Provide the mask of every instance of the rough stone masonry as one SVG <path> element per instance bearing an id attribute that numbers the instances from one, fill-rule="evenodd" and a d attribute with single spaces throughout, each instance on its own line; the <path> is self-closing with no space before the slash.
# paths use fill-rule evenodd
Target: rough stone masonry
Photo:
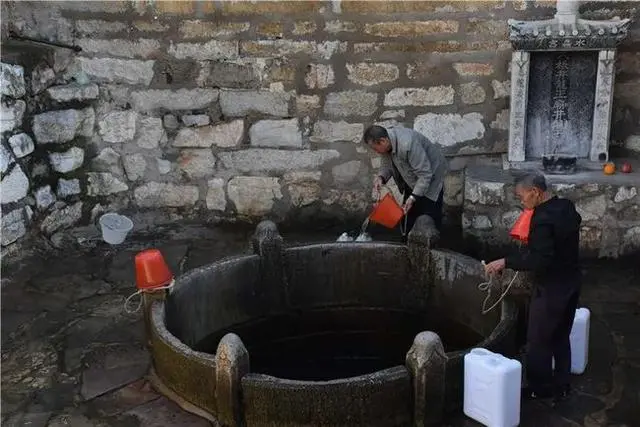
<path id="1" fill-rule="evenodd" d="M 362 218 L 371 205 L 370 182 L 379 161 L 359 142 L 364 128 L 371 123 L 400 124 L 415 128 L 442 146 L 452 162 L 445 197 L 450 221 L 459 221 L 463 195 L 463 168 L 469 164 L 496 162 L 507 147 L 510 48 L 506 33 L 506 19 L 551 16 L 554 2 L 542 1 L 395 1 L 373 2 L 343 1 L 193 1 L 15 2 L 2 2 L 3 60 L 0 74 L 2 89 L 2 246 L 9 246 L 31 231 L 51 236 L 67 228 L 89 223 L 104 211 L 164 213 L 176 218 L 257 220 L 265 216 L 276 220 L 303 221 L 309 218 Z M 613 138 L 633 153 L 640 153 L 640 64 L 638 19 L 631 36 L 620 50 L 615 103 Z M 583 17 L 639 17 L 640 8 L 636 2 L 597 3 L 586 4 Z M 81 51 L 18 40 L 16 36 L 79 47 Z"/>

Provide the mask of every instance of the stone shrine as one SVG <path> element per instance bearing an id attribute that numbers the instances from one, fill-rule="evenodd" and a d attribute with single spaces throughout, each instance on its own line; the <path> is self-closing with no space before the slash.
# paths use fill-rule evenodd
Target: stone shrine
<path id="1" fill-rule="evenodd" d="M 542 162 L 544 170 L 549 173 L 575 172 L 578 163 L 587 170 L 608 160 L 616 47 L 626 36 L 630 20 L 616 17 L 606 21 L 580 19 L 578 11 L 580 1 L 558 0 L 556 14 L 552 19 L 535 21 L 509 20 L 509 38 L 513 46 L 511 73 L 512 77 L 508 161 L 511 168 L 531 167 L 533 162 Z"/>

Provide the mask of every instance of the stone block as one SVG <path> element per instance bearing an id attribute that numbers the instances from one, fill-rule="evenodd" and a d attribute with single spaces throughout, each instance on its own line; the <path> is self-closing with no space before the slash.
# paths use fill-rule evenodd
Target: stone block
<path id="1" fill-rule="evenodd" d="M 307 115 L 314 114 L 320 107 L 320 97 L 317 95 L 298 95 L 296 98 L 296 112 L 300 115 Z"/>
<path id="2" fill-rule="evenodd" d="M 208 115 L 200 114 L 195 115 L 182 115 L 181 120 L 185 126 L 190 126 L 197 127 L 209 125 L 210 121 L 210 117 Z"/>
<path id="3" fill-rule="evenodd" d="M 83 165 L 85 152 L 81 147 L 71 147 L 70 149 L 64 152 L 55 152 L 49 153 L 49 161 L 53 170 L 62 173 L 67 173 L 77 169 Z"/>
<path id="4" fill-rule="evenodd" d="M 36 204 L 37 208 L 43 210 L 47 208 L 51 205 L 56 201 L 56 197 L 53 193 L 50 184 L 40 188 L 35 191 L 34 195 L 36 200 Z"/>
<path id="5" fill-rule="evenodd" d="M 396 42 L 370 42 L 354 43 L 353 48 L 355 54 L 380 54 L 387 58 L 387 54 L 431 54 L 434 52 L 445 53 L 449 53 L 473 51 L 497 51 L 500 47 L 498 42 L 454 40 L 441 40 L 437 41 L 413 42 L 412 43 Z"/>
<path id="6" fill-rule="evenodd" d="M 461 99 L 464 104 L 471 105 L 480 104 L 484 102 L 486 98 L 486 94 L 484 88 L 477 82 L 470 82 L 468 83 L 464 83 L 460 85 L 460 95 Z"/>
<path id="7" fill-rule="evenodd" d="M 170 130 L 174 130 L 178 129 L 179 125 L 179 124 L 178 120 L 176 116 L 171 114 L 167 114 L 163 116 L 163 123 L 164 127 Z"/>
<path id="8" fill-rule="evenodd" d="M 467 179 L 465 184 L 464 195 L 465 202 L 475 203 L 483 205 L 500 206 L 504 204 L 505 200 L 505 184 L 497 182 L 475 181 L 477 180 Z"/>
<path id="9" fill-rule="evenodd" d="M 325 24 L 325 31 L 331 34 L 336 34 L 345 32 L 352 33 L 358 31 L 358 27 L 356 23 L 347 21 L 337 20 L 327 21 Z"/>
<path id="10" fill-rule="evenodd" d="M 289 108 L 290 94 L 283 92 L 224 90 L 220 94 L 220 105 L 224 116 L 231 117 L 242 117 L 254 113 L 259 113 L 272 116 L 285 117 L 289 114 Z"/>
<path id="11" fill-rule="evenodd" d="M 339 157 L 340 153 L 335 150 L 307 150 L 295 151 L 271 149 L 255 149 L 218 153 L 218 158 L 223 167 L 226 169 L 243 173 L 282 173 L 297 170 L 311 169 L 315 170 L 320 168 L 323 164 Z"/>
<path id="12" fill-rule="evenodd" d="M 357 143 L 361 141 L 364 131 L 364 125 L 360 123 L 348 123 L 344 121 L 335 122 L 329 121 L 319 121 L 314 124 L 313 131 L 310 138 L 311 142 L 335 142 L 344 141 Z"/>
<path id="13" fill-rule="evenodd" d="M 622 239 L 621 252 L 624 253 L 630 253 L 636 251 L 640 249 L 640 226 L 631 227 L 624 232 Z"/>
<path id="14" fill-rule="evenodd" d="M 99 95 L 99 89 L 97 85 L 92 83 L 90 84 L 78 84 L 74 83 L 72 84 L 58 86 L 54 86 L 47 89 L 47 95 L 53 100 L 58 102 L 81 101 L 97 99 Z"/>
<path id="15" fill-rule="evenodd" d="M 493 65 L 485 63 L 454 63 L 453 67 L 457 73 L 461 76 L 485 76 L 493 74 L 494 70 Z"/>
<path id="16" fill-rule="evenodd" d="M 324 113 L 330 116 L 335 117 L 364 116 L 369 116 L 375 113 L 377 106 L 378 94 L 369 92 L 356 90 L 329 93 L 326 97 L 324 108 Z"/>
<path id="17" fill-rule="evenodd" d="M 260 86 L 260 76 L 253 64 L 227 61 L 206 61 L 201 64 L 200 72 L 197 79 L 198 86 L 203 87 L 217 87 L 245 89 L 256 88 Z"/>
<path id="18" fill-rule="evenodd" d="M 214 146 L 225 148 L 238 146 L 242 140 L 244 132 L 244 120 L 235 120 L 231 122 L 213 126 L 205 126 L 198 128 L 184 128 L 179 131 L 173 143 L 174 147 L 185 147 L 204 148 Z"/>
<path id="19" fill-rule="evenodd" d="M 282 199 L 283 195 L 277 178 L 252 176 L 238 176 L 231 179 L 227 185 L 227 192 L 230 200 L 234 203 L 237 214 L 242 216 L 253 217 L 259 217 L 269 213 L 272 209 L 275 201 Z"/>
<path id="20" fill-rule="evenodd" d="M 445 205 L 450 206 L 463 206 L 463 197 L 464 175 L 463 173 L 450 173 L 445 176 L 443 201 Z"/>
<path id="21" fill-rule="evenodd" d="M 84 136 L 88 137 L 92 135 L 95 119 L 95 115 L 92 108 L 87 108 L 83 110 L 64 110 L 52 111 L 40 114 L 34 116 L 33 123 L 33 131 L 37 142 L 41 144 L 52 143 L 64 143 L 72 140 L 77 136 Z"/>
<path id="22" fill-rule="evenodd" d="M 261 16 L 266 14 L 287 15 L 306 15 L 320 12 L 323 2 L 318 0 L 302 1 L 253 2 L 252 2 L 240 1 L 227 1 L 222 3 L 222 13 L 232 15 L 256 15 Z"/>
<path id="23" fill-rule="evenodd" d="M 631 200 L 636 197 L 638 193 L 636 187 L 627 187 L 623 186 L 619 187 L 614 197 L 614 203 L 622 203 L 626 201 Z"/>
<path id="24" fill-rule="evenodd" d="M 493 122 L 490 123 L 490 127 L 494 129 L 503 130 L 509 130 L 510 116 L 510 109 L 503 109 L 497 113 L 496 118 Z"/>
<path id="25" fill-rule="evenodd" d="M 82 36 L 103 36 L 121 32 L 127 29 L 127 25 L 122 22 L 117 22 L 95 19 L 90 20 L 75 20 L 75 29 L 76 33 Z"/>
<path id="26" fill-rule="evenodd" d="M 488 230 L 492 228 L 493 226 L 491 221 L 489 217 L 485 215 L 476 215 L 471 218 L 471 227 L 478 230 Z"/>
<path id="27" fill-rule="evenodd" d="M 91 165 L 91 170 L 99 172 L 108 172 L 117 175 L 122 175 L 124 172 L 120 161 L 121 159 L 121 155 L 111 148 L 110 147 L 104 149 L 92 160 Z"/>
<path id="28" fill-rule="evenodd" d="M 305 82 L 308 88 L 313 89 L 324 89 L 334 84 L 335 82 L 335 77 L 332 66 L 329 64 L 311 64 L 307 66 L 307 73 L 305 77 Z"/>
<path id="29" fill-rule="evenodd" d="M 0 144 L 0 170 L 3 174 L 7 171 L 9 167 L 15 163 L 15 160 L 13 155 L 10 151 L 6 149 L 4 145 Z"/>
<path id="30" fill-rule="evenodd" d="M 149 182 L 139 187 L 134 190 L 134 197 L 136 204 L 140 207 L 181 207 L 192 206 L 198 201 L 199 195 L 198 187 L 194 185 L 177 185 L 169 183 Z"/>
<path id="31" fill-rule="evenodd" d="M 273 40 L 261 40 L 257 41 L 247 41 L 241 43 L 241 56 L 276 57 L 285 57 L 297 55 L 305 55 L 310 56 L 315 59 L 329 60 L 334 54 L 346 52 L 347 47 L 347 43 L 335 40 L 316 43 L 311 41 Z"/>
<path id="32" fill-rule="evenodd" d="M 235 59 L 239 54 L 239 45 L 238 41 L 211 40 L 204 43 L 171 43 L 167 52 L 177 59 L 192 59 L 201 61 L 208 60 Z"/>
<path id="33" fill-rule="evenodd" d="M 640 152 L 640 135 L 631 135 L 626 138 L 626 139 L 624 143 L 624 147 L 631 151 Z"/>
<path id="34" fill-rule="evenodd" d="M 361 161 L 357 160 L 353 160 L 348 162 L 337 165 L 332 168 L 332 174 L 334 183 L 342 185 L 350 183 L 357 179 L 361 171 L 362 165 Z"/>
<path id="35" fill-rule="evenodd" d="M 384 105 L 388 107 L 409 106 L 432 106 L 449 105 L 453 104 L 455 91 L 449 84 L 444 86 L 432 86 L 427 89 L 417 88 L 397 88 L 393 89 L 385 95 Z"/>
<path id="36" fill-rule="evenodd" d="M 171 170 L 171 162 L 167 160 L 158 158 L 156 159 L 158 172 L 162 175 L 169 173 Z"/>
<path id="37" fill-rule="evenodd" d="M 268 22 L 266 23 L 261 23 L 257 25 L 255 30 L 256 34 L 261 37 L 272 38 L 282 38 L 284 31 L 284 24 L 280 22 Z"/>
<path id="38" fill-rule="evenodd" d="M 30 136 L 25 133 L 21 133 L 19 134 L 13 135 L 9 138 L 8 142 L 16 158 L 22 158 L 30 154 L 34 151 L 34 143 Z"/>
<path id="39" fill-rule="evenodd" d="M 76 60 L 80 70 L 86 74 L 94 83 L 110 83 L 148 86 L 152 80 L 154 75 L 154 60 L 132 60 L 113 58 L 96 58 L 78 57 Z"/>
<path id="40" fill-rule="evenodd" d="M 128 1 L 124 0 L 110 0 L 112 1 L 98 2 L 88 2 L 68 1 L 60 2 L 59 5 L 65 10 L 78 12 L 115 14 L 124 13 L 128 10 Z"/>
<path id="41" fill-rule="evenodd" d="M 362 63 L 347 63 L 346 66 L 348 73 L 348 79 L 352 82 L 364 86 L 372 86 L 384 83 L 393 82 L 399 78 L 399 68 L 395 64 L 377 63 L 370 63 L 364 62 Z"/>
<path id="42" fill-rule="evenodd" d="M 495 80 L 491 82 L 494 94 L 494 99 L 498 99 L 503 98 L 510 97 L 511 91 L 510 84 L 510 80 L 501 81 Z"/>
<path id="43" fill-rule="evenodd" d="M 322 190 L 319 181 L 321 177 L 321 172 L 317 171 L 315 172 L 291 172 L 284 175 L 284 180 L 288 193 L 289 193 L 291 205 L 295 207 L 301 207 L 309 205 L 319 200 Z"/>
<path id="44" fill-rule="evenodd" d="M 24 70 L 22 66 L 18 65 L 13 65 L 4 63 L 0 63 L 0 94 L 14 98 L 21 98 L 26 94 L 24 76 Z"/>
<path id="45" fill-rule="evenodd" d="M 88 184 L 87 194 L 92 197 L 97 196 L 105 196 L 126 191 L 129 189 L 128 185 L 110 173 L 106 172 L 87 172 Z"/>
<path id="46" fill-rule="evenodd" d="M 52 85 L 56 78 L 55 71 L 50 67 L 43 63 L 41 63 L 34 68 L 31 75 L 31 90 L 32 94 L 38 94 L 47 88 Z"/>
<path id="47" fill-rule="evenodd" d="M 138 121 L 138 128 L 136 142 L 139 147 L 145 149 L 153 149 L 158 148 L 159 145 L 166 143 L 167 137 L 163 127 L 162 119 L 154 117 L 144 117 Z"/>
<path id="48" fill-rule="evenodd" d="M 82 210 L 83 202 L 77 202 L 77 203 L 55 210 L 43 220 L 40 227 L 43 232 L 49 235 L 63 228 L 68 228 L 76 224 L 82 217 Z"/>
<path id="49" fill-rule="evenodd" d="M 257 147 L 283 147 L 302 148 L 302 134 L 299 128 L 298 118 L 284 120 L 262 120 L 257 122 L 251 126 L 249 133 L 251 145 Z"/>
<path id="50" fill-rule="evenodd" d="M 2 246 L 6 246 L 17 241 L 26 234 L 26 223 L 24 215 L 24 209 L 19 208 L 2 215 L 1 222 L 2 220 L 2 225 L 1 242 Z"/>
<path id="51" fill-rule="evenodd" d="M 474 12 L 504 8 L 505 1 L 493 1 L 491 0 L 483 1 L 398 1 L 384 2 L 380 1 L 352 1 L 342 2 L 341 8 L 343 13 L 374 14 L 378 14 L 385 15 L 399 13 L 423 13 L 427 14 L 436 13 Z"/>
<path id="52" fill-rule="evenodd" d="M 147 58 L 151 57 L 159 51 L 161 46 L 159 41 L 155 39 L 148 39 L 130 40 L 116 39 L 104 40 L 93 38 L 81 38 L 76 40 L 76 44 L 82 48 L 83 53 L 95 55 L 104 55 L 129 58 Z"/>
<path id="53" fill-rule="evenodd" d="M 144 177 L 146 166 L 146 161 L 143 155 L 138 153 L 130 154 L 123 157 L 123 164 L 127 177 L 131 181 L 135 181 L 143 177 Z"/>
<path id="54" fill-rule="evenodd" d="M 511 210 L 502 214 L 501 219 L 501 224 L 502 228 L 510 230 L 512 228 L 516 221 L 522 213 L 522 211 L 520 210 Z"/>
<path id="55" fill-rule="evenodd" d="M 224 188 L 225 184 L 225 180 L 221 178 L 212 178 L 207 183 L 207 192 L 205 201 L 207 209 L 212 210 L 220 211 L 224 212 L 227 204 L 225 190 Z"/>
<path id="56" fill-rule="evenodd" d="M 406 356 L 406 365 L 411 377 L 414 401 L 412 406 L 414 411 L 413 418 L 416 425 L 422 426 L 441 425 L 445 409 L 446 373 L 447 357 L 441 339 L 436 333 L 429 331 L 423 331 L 416 335 L 413 343 Z"/>
<path id="57" fill-rule="evenodd" d="M 469 19 L 465 27 L 465 34 L 476 39 L 496 39 L 503 40 L 507 39 L 507 20 L 487 20 L 479 18 L 469 18 Z"/>
<path id="58" fill-rule="evenodd" d="M 292 31 L 292 35 L 306 35 L 314 33 L 317 29 L 317 25 L 312 21 L 299 21 L 294 23 L 294 27 Z"/>
<path id="59" fill-rule="evenodd" d="M 133 108 L 138 111 L 167 110 L 172 111 L 202 109 L 207 108 L 218 99 L 219 94 L 217 89 L 180 89 L 176 90 L 162 89 L 150 89 L 148 90 L 136 91 L 131 94 Z"/>
<path id="60" fill-rule="evenodd" d="M 433 142 L 443 146 L 451 146 L 463 142 L 483 138 L 485 132 L 485 128 L 482 121 L 483 117 L 480 113 L 469 113 L 464 115 L 456 114 L 439 114 L 430 113 L 417 116 L 414 122 L 414 129 L 421 133 Z"/>
<path id="61" fill-rule="evenodd" d="M 179 29 L 180 36 L 184 39 L 216 39 L 226 37 L 234 36 L 249 30 L 250 26 L 249 22 L 225 22 L 213 21 L 191 20 L 186 20 L 181 22 Z"/>
<path id="62" fill-rule="evenodd" d="M 180 155 L 177 161 L 179 170 L 185 174 L 190 179 L 195 179 L 205 177 L 213 174 L 216 161 L 211 149 L 185 149 L 180 151 Z"/>
<path id="63" fill-rule="evenodd" d="M 104 141 L 111 143 L 127 142 L 133 140 L 136 131 L 137 113 L 134 111 L 129 110 L 127 111 L 113 111 L 106 114 L 98 123 L 98 130 L 100 135 Z"/>
<path id="64" fill-rule="evenodd" d="M 602 194 L 592 197 L 583 198 L 576 201 L 576 209 L 581 216 L 584 222 L 591 221 L 602 221 L 607 207 L 607 203 L 606 196 Z"/>
<path id="65" fill-rule="evenodd" d="M 459 26 L 458 21 L 448 20 L 435 20 L 431 21 L 406 21 L 388 22 L 368 23 L 364 25 L 364 33 L 379 37 L 389 38 L 398 37 L 414 39 L 435 34 L 449 34 L 458 32 Z"/>
<path id="66" fill-rule="evenodd" d="M 239 426 L 243 424 L 242 405 L 242 385 L 241 381 L 243 376 L 249 373 L 250 367 L 250 360 L 248 352 L 240 338 L 236 335 L 232 333 L 227 333 L 220 341 L 216 350 L 215 363 L 216 361 L 216 399 L 218 411 L 217 415 L 222 423 L 231 426 Z"/>
<path id="67" fill-rule="evenodd" d="M 26 107 L 26 103 L 21 100 L 14 101 L 12 102 L 3 100 L 0 105 L 0 117 L 3 117 L 0 121 L 0 133 L 13 130 L 21 126 Z"/>
<path id="68" fill-rule="evenodd" d="M 70 179 L 68 180 L 62 178 L 58 180 L 57 191 L 57 196 L 62 198 L 79 194 L 81 193 L 80 183 L 78 179 Z"/>

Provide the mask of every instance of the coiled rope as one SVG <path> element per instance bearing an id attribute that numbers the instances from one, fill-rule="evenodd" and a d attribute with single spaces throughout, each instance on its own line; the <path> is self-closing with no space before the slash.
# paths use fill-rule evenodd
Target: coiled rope
<path id="1" fill-rule="evenodd" d="M 488 275 L 488 280 L 479 284 L 478 286 L 478 290 L 488 293 L 487 294 L 482 304 L 482 315 L 486 314 L 496 307 L 504 298 L 508 293 L 511 287 L 515 281 L 518 276 L 518 272 L 516 271 L 505 290 L 502 293 L 496 302 L 492 306 L 487 309 L 486 306 L 491 297 L 491 293 L 492 283 L 495 275 Z M 486 264 L 482 261 L 483 266 Z"/>
<path id="2" fill-rule="evenodd" d="M 128 297 L 126 299 L 124 303 L 124 309 L 126 313 L 130 314 L 134 314 L 138 312 L 142 308 L 143 298 L 141 297 L 138 302 L 138 304 L 135 308 L 131 309 L 130 303 L 132 299 L 138 295 L 142 295 L 144 293 L 152 293 L 165 290 L 171 290 L 174 286 L 176 280 L 172 280 L 168 285 L 163 286 L 149 289 L 139 290 L 134 293 Z"/>

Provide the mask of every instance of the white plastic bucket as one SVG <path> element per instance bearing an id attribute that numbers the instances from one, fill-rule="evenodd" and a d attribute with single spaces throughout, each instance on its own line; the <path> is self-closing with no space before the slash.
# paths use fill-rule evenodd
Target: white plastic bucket
<path id="1" fill-rule="evenodd" d="M 107 213 L 100 217 L 99 221 L 101 228 L 103 240 L 107 243 L 114 245 L 122 243 L 133 227 L 133 222 L 128 217 L 114 213 Z"/>

